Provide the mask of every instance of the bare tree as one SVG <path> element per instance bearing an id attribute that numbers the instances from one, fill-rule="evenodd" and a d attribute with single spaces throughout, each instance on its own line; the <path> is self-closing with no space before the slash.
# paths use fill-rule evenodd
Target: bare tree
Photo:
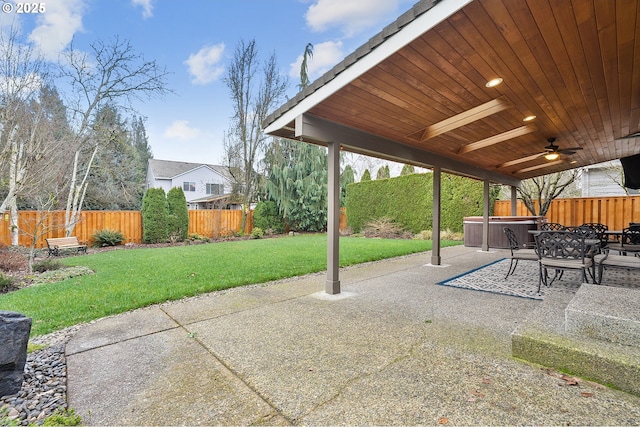
<path id="1" fill-rule="evenodd" d="M 106 103 L 117 104 L 126 109 L 133 110 L 133 102 L 163 95 L 170 91 L 166 87 L 167 72 L 154 61 L 148 61 L 140 54 L 135 52 L 131 44 L 116 37 L 110 42 L 97 41 L 91 44 L 91 55 L 76 50 L 72 47 L 66 53 L 61 68 L 61 77 L 68 81 L 71 91 L 78 96 L 70 104 L 75 135 L 71 145 L 74 152 L 67 169 L 72 171 L 69 180 L 69 193 L 67 198 L 65 219 L 66 235 L 71 235 L 79 218 L 87 188 L 90 171 L 99 147 L 99 142 L 91 137 L 96 114 Z"/>
<path id="2" fill-rule="evenodd" d="M 551 174 L 529 179 L 523 181 L 521 186 L 518 190 L 518 194 L 531 214 L 535 216 L 544 216 L 548 211 L 552 201 L 557 198 L 576 181 L 579 176 L 579 169 L 572 169 L 574 170 L 565 171 Z M 539 211 L 536 210 L 535 201 L 538 201 Z"/>
<path id="3" fill-rule="evenodd" d="M 262 67 L 262 79 L 258 80 L 256 74 L 259 70 L 258 57 L 258 50 L 254 39 L 247 43 L 242 41 L 237 45 L 232 62 L 224 78 L 225 83 L 229 89 L 234 111 L 231 127 L 225 138 L 225 153 L 230 172 L 235 182 L 236 187 L 240 189 L 242 197 L 243 209 L 242 230 L 245 226 L 247 214 L 250 205 L 254 200 L 259 179 L 259 175 L 256 169 L 257 162 L 264 153 L 267 142 L 267 137 L 264 133 L 261 125 L 269 112 L 276 107 L 283 97 L 288 85 L 287 79 L 280 74 L 277 65 L 276 57 L 273 53 Z"/>
<path id="4" fill-rule="evenodd" d="M 50 136 L 51 121 L 47 114 L 45 102 L 52 89 L 46 88 L 47 70 L 45 62 L 34 53 L 32 46 L 18 43 L 19 33 L 17 27 L 13 27 L 7 32 L 0 32 L 0 144 L 2 148 L 2 180 L 6 187 L 6 194 L 0 206 L 0 212 L 10 210 L 10 226 L 13 246 L 18 244 L 18 209 L 17 200 L 23 194 L 35 170 L 34 165 L 41 159 L 49 154 L 52 148 Z"/>

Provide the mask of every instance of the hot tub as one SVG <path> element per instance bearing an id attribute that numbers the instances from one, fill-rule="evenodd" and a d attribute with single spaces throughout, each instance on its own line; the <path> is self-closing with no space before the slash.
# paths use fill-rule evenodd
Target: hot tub
<path id="1" fill-rule="evenodd" d="M 489 226 L 488 243 L 490 248 L 509 248 L 509 244 L 503 229 L 506 227 L 511 228 L 515 233 L 519 243 L 533 247 L 534 243 L 534 236 L 527 231 L 538 229 L 540 223 L 546 221 L 546 217 L 542 216 L 491 216 L 489 219 Z M 483 217 L 478 216 L 464 218 L 464 245 L 470 247 L 482 247 L 482 239 Z"/>

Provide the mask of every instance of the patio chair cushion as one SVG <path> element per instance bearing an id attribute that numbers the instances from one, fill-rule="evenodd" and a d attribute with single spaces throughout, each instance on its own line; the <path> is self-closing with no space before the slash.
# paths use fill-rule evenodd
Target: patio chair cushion
<path id="1" fill-rule="evenodd" d="M 513 253 L 508 257 L 510 258 L 526 260 L 538 260 L 538 255 L 534 249 L 516 249 L 518 250 L 513 250 Z"/>
<path id="2" fill-rule="evenodd" d="M 548 268 L 569 269 L 583 269 L 591 267 L 593 262 L 592 258 L 585 258 L 583 263 L 580 259 L 553 258 L 552 258 L 542 258 L 541 262 L 543 266 Z"/>
<path id="3" fill-rule="evenodd" d="M 599 254 L 594 257 L 596 263 L 601 264 L 607 266 L 613 266 L 625 268 L 640 268 L 640 257 L 632 256 L 615 255 L 611 254 Z"/>

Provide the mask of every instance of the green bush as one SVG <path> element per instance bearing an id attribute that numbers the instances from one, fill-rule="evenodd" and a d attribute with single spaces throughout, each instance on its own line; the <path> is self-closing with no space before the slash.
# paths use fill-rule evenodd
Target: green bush
<path id="1" fill-rule="evenodd" d="M 149 188 L 143 197 L 142 210 L 143 236 L 143 243 L 161 243 L 167 241 L 167 224 L 168 210 L 165 192 L 162 188 Z"/>
<path id="2" fill-rule="evenodd" d="M 0 293 L 5 293 L 13 289 L 13 278 L 9 276 L 5 276 L 4 274 L 0 273 Z"/>
<path id="3" fill-rule="evenodd" d="M 57 270 L 63 268 L 64 266 L 61 261 L 54 259 L 47 259 L 33 264 L 33 271 L 42 273 L 46 271 Z"/>
<path id="4" fill-rule="evenodd" d="M 278 234 L 284 233 L 285 229 L 285 224 L 280 214 L 278 214 L 275 202 L 271 201 L 261 201 L 256 206 L 253 213 L 253 225 L 263 230 L 271 229 Z"/>
<path id="5" fill-rule="evenodd" d="M 263 237 L 264 235 L 264 233 L 262 229 L 258 227 L 253 227 L 251 234 L 251 237 L 254 239 L 259 239 Z"/>
<path id="6" fill-rule="evenodd" d="M 117 230 L 104 229 L 95 232 L 92 236 L 92 247 L 99 247 L 116 246 L 121 244 L 125 241 L 125 237 L 123 233 Z"/>
<path id="7" fill-rule="evenodd" d="M 189 222 L 188 209 L 185 195 L 182 188 L 174 187 L 167 194 L 167 205 L 168 209 L 167 224 L 167 235 L 170 240 L 175 241 L 185 241 L 188 236 L 188 230 Z"/>
<path id="8" fill-rule="evenodd" d="M 432 229 L 433 205 L 433 173 L 411 174 L 389 179 L 373 181 L 364 181 L 348 185 L 346 202 L 348 225 L 358 234 L 368 222 L 386 217 L 413 234 Z M 442 174 L 441 185 L 441 229 L 456 232 L 463 232 L 463 217 L 468 216 L 483 215 L 483 182 L 450 174 Z M 491 192 L 490 207 L 496 199 L 495 192 Z"/>

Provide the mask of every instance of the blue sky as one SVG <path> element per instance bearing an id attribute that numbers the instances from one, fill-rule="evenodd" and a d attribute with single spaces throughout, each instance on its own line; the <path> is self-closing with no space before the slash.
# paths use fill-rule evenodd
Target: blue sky
<path id="1" fill-rule="evenodd" d="M 24 38 L 36 44 L 44 56 L 53 60 L 73 41 L 74 48 L 84 50 L 96 39 L 108 40 L 116 36 L 129 41 L 136 51 L 166 67 L 170 74 L 168 87 L 175 92 L 160 100 L 152 100 L 136 106 L 141 116 L 146 117 L 146 129 L 155 158 L 160 159 L 223 164 L 222 140 L 224 131 L 228 130 L 232 111 L 228 91 L 222 79 L 238 41 L 255 39 L 263 60 L 275 51 L 282 74 L 290 76 L 289 98 L 297 92 L 301 56 L 307 43 L 314 44 L 314 55 L 309 64 L 311 80 L 317 78 L 412 6 L 416 0 L 114 0 L 44 0 L 45 12 L 36 14 L 16 14 L 17 3 L 12 0 L 0 0 L 13 6 L 11 12 L 0 13 L 0 26 L 6 26 L 12 20 L 18 20 Z"/>

